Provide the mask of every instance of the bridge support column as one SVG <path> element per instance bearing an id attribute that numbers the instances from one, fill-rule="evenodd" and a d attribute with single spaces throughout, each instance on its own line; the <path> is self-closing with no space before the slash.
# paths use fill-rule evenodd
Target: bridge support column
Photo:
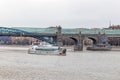
<path id="1" fill-rule="evenodd" d="M 83 51 L 83 44 L 78 44 L 74 46 L 74 51 Z"/>
<path id="2" fill-rule="evenodd" d="M 76 45 L 75 43 L 74 50 L 75 51 L 83 51 L 83 40 L 81 36 L 81 33 L 79 33 L 78 36 L 77 42 L 78 41 Z"/>
<path id="3" fill-rule="evenodd" d="M 57 40 L 57 44 L 59 47 L 63 46 L 62 37 L 61 28 L 62 30 L 61 26 L 58 26 L 57 29 L 57 33 L 56 31 L 57 37 L 56 42 Z"/>

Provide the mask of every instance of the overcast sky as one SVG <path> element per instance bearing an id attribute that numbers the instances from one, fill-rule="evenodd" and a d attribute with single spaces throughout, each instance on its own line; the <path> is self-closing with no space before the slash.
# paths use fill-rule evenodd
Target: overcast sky
<path id="1" fill-rule="evenodd" d="M 0 0 L 0 26 L 19 27 L 46 27 L 60 25 L 64 28 L 92 28 L 96 27 L 101 28 L 110 26 L 109 25 L 110 20 L 111 22 L 111 24 L 115 24 L 116 25 L 120 24 L 120 0 Z"/>

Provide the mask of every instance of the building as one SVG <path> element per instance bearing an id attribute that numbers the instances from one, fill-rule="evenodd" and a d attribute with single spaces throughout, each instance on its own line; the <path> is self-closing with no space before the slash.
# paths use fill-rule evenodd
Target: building
<path id="1" fill-rule="evenodd" d="M 120 31 L 120 25 L 113 25 L 108 28 L 109 29 L 116 29 L 114 30 L 119 29 Z"/>

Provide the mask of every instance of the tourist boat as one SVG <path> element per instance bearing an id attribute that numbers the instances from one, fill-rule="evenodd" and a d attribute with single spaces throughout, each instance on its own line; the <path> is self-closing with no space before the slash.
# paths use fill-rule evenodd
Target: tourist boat
<path id="1" fill-rule="evenodd" d="M 66 55 L 66 49 L 62 47 L 54 46 L 50 44 L 46 43 L 33 43 L 32 47 L 31 45 L 29 49 L 28 48 L 28 53 L 31 54 L 53 54 L 62 55 Z"/>
<path id="2" fill-rule="evenodd" d="M 98 44 L 91 46 L 87 47 L 87 50 L 100 51 L 109 51 L 113 48 L 108 44 Z"/>

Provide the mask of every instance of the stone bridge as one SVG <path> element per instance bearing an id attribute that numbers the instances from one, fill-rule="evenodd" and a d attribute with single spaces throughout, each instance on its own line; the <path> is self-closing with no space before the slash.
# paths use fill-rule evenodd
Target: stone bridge
<path id="1" fill-rule="evenodd" d="M 67 38 L 69 38 L 73 40 L 74 40 L 75 44 L 74 50 L 75 49 L 77 51 L 82 51 L 83 49 L 83 44 L 84 46 L 83 42 L 86 37 L 92 40 L 93 41 L 93 45 L 100 44 L 108 44 L 108 39 L 107 35 L 103 34 L 100 33 L 100 32 L 97 34 L 81 34 L 81 32 L 80 32 L 77 34 L 62 34 L 61 31 L 61 27 L 58 27 L 57 38 L 56 36 L 56 41 L 58 45 L 58 46 L 62 46 L 63 44 L 63 42 L 62 41 Z"/>

